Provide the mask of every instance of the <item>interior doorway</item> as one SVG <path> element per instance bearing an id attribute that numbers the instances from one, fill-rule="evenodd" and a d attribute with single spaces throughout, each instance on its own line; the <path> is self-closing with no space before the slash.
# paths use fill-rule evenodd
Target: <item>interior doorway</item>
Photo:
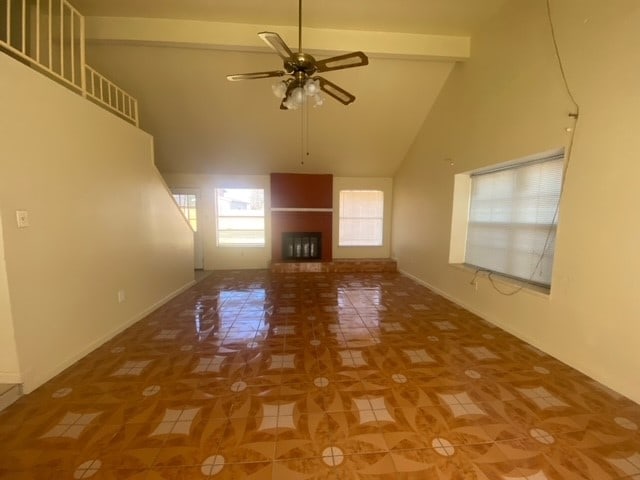
<path id="1" fill-rule="evenodd" d="M 201 232 L 199 226 L 199 215 L 200 191 L 196 189 L 171 189 L 174 199 L 192 228 L 194 233 L 194 269 L 204 269 L 204 252 Z"/>

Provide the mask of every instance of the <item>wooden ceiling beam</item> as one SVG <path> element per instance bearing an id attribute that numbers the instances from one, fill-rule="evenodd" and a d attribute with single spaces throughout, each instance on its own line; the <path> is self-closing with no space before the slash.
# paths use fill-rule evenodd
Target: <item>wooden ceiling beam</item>
<path id="1" fill-rule="evenodd" d="M 285 40 L 292 50 L 297 50 L 298 27 L 286 26 L 260 25 L 152 18 L 110 17 L 86 17 L 86 39 L 90 42 L 153 44 L 187 48 L 206 48 L 245 51 L 272 52 L 260 39 L 256 33 L 263 31 L 275 31 Z M 303 27 L 303 46 L 305 52 L 320 55 L 333 55 L 338 53 L 361 50 L 371 57 L 443 61 L 464 61 L 470 57 L 470 37 L 462 36 L 416 34 L 405 33 L 308 28 Z"/>

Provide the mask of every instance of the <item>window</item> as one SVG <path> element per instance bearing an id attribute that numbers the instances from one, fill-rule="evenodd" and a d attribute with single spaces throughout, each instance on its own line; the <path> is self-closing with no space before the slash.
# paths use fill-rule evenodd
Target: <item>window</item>
<path id="1" fill-rule="evenodd" d="M 173 197 L 175 201 L 180 208 L 183 214 L 191 226 L 194 231 L 197 231 L 197 200 L 195 194 L 178 194 L 174 193 Z"/>
<path id="2" fill-rule="evenodd" d="M 382 191 L 374 190 L 341 190 L 339 201 L 339 246 L 383 246 L 383 225 L 384 195 Z"/>
<path id="3" fill-rule="evenodd" d="M 217 223 L 217 245 L 222 246 L 264 246 L 265 240 L 264 189 L 228 188 L 216 189 Z"/>
<path id="4" fill-rule="evenodd" d="M 487 171 L 471 174 L 471 189 L 465 260 L 467 264 L 546 286 L 550 285 L 551 279 L 560 194 L 563 170 L 563 155 L 559 154 Z"/>

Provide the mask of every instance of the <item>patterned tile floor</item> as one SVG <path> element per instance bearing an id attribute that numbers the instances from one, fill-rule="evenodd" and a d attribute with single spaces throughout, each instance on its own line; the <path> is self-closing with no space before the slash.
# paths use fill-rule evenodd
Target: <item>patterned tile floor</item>
<path id="1" fill-rule="evenodd" d="M 490 325 L 399 274 L 270 274 L 264 271 L 214 273 L 0 414 L 0 478 L 19 479 L 352 479 L 498 479 L 503 480 L 640 479 L 640 407 L 527 344 Z"/>

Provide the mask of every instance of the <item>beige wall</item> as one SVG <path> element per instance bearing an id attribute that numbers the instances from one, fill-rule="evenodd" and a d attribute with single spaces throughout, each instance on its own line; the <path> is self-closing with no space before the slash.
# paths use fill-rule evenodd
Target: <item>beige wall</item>
<path id="1" fill-rule="evenodd" d="M 25 390 L 30 391 L 54 375 L 193 281 L 192 233 L 176 207 L 153 163 L 151 137 L 74 93 L 4 55 L 0 55 L 0 104 L 3 112 L 0 116 L 0 206 L 2 213 L 7 274 L 17 349 Z M 15 210 L 28 210 L 31 227 L 18 229 L 15 220 Z M 125 290 L 126 301 L 118 304 L 117 291 Z"/>
<path id="2" fill-rule="evenodd" d="M 393 253 L 399 260 L 400 268 L 475 312 L 635 400 L 640 402 L 640 321 L 638 237 L 640 229 L 636 208 L 640 203 L 640 190 L 637 185 L 640 174 L 640 143 L 637 114 L 640 110 L 640 68 L 639 57 L 640 5 L 636 0 L 568 0 L 552 2 L 557 34 L 568 77 L 582 111 L 562 201 L 551 295 L 525 291 L 510 297 L 498 295 L 484 279 L 479 279 L 477 291 L 471 284 L 472 272 L 448 264 L 454 174 L 567 145 L 570 107 L 555 59 L 544 1 L 520 0 L 508 3 L 502 12 L 473 38 L 472 60 L 455 68 L 394 181 Z"/>
<path id="3" fill-rule="evenodd" d="M 0 383 L 21 383 L 21 377 L 16 348 L 15 338 L 6 271 L 2 225 L 2 216 L 0 211 Z"/>
<path id="4" fill-rule="evenodd" d="M 165 174 L 164 178 L 171 189 L 196 189 L 200 191 L 200 203 L 198 207 L 198 228 L 203 241 L 205 270 L 242 269 L 263 269 L 267 267 L 271 257 L 270 226 L 270 179 L 268 175 L 210 175 L 188 174 Z M 265 192 L 265 221 L 266 235 L 264 247 L 217 247 L 217 238 L 215 208 L 215 188 L 226 188 L 263 188 Z"/>
<path id="5" fill-rule="evenodd" d="M 344 258 L 388 258 L 390 255 L 390 239 L 391 223 L 392 191 L 393 180 L 390 178 L 346 177 L 334 177 L 333 188 L 333 207 L 334 211 L 333 218 L 333 257 L 337 259 Z M 350 190 L 379 190 L 383 192 L 384 196 L 384 216 L 383 245 L 379 247 L 341 247 L 338 245 L 339 233 L 339 198 L 340 190 Z"/>

